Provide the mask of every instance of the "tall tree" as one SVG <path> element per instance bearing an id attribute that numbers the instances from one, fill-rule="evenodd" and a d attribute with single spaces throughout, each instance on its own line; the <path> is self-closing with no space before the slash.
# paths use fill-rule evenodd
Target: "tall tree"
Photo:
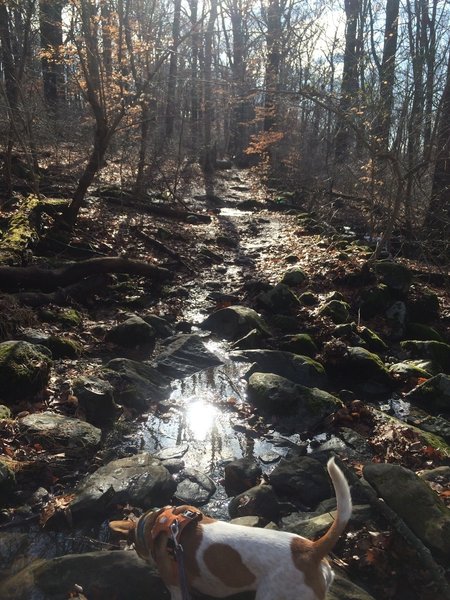
<path id="1" fill-rule="evenodd" d="M 265 68 L 265 91 L 264 114 L 264 131 L 269 131 L 277 121 L 279 80 L 281 56 L 282 22 L 281 24 L 282 12 L 282 7 L 279 0 L 268 0 L 267 9 L 267 23 L 266 38 L 267 54 Z"/>
<path id="2" fill-rule="evenodd" d="M 358 67 L 359 63 L 359 53 L 357 35 L 358 27 L 358 17 L 361 11 L 361 0 L 345 0 L 346 26 L 344 60 L 341 89 L 340 110 L 341 114 L 336 135 L 335 146 L 335 160 L 338 164 L 344 161 L 348 155 L 351 145 L 351 133 L 346 121 L 350 108 L 354 107 L 357 101 L 357 96 L 359 89 Z"/>
<path id="3" fill-rule="evenodd" d="M 178 61 L 178 47 L 180 43 L 180 27 L 181 5 L 181 0 L 174 0 L 174 9 L 172 29 L 172 41 L 169 68 L 167 94 L 167 99 L 165 121 L 165 133 L 167 138 L 171 138 L 174 131 L 174 127 L 176 108 L 176 95 L 177 83 Z"/>
<path id="4" fill-rule="evenodd" d="M 63 45 L 62 16 L 62 10 L 65 2 L 61 0 L 39 0 L 39 7 L 40 32 L 41 48 L 41 59 L 44 97 L 47 107 L 52 113 L 56 113 L 60 102 L 64 100 L 65 94 L 63 65 L 61 53 Z"/>
<path id="5" fill-rule="evenodd" d="M 204 79 L 203 94 L 203 103 L 204 107 L 203 120 L 203 167 L 206 173 L 214 171 L 215 155 L 215 144 L 213 138 L 214 98 L 213 97 L 213 55 L 214 29 L 217 18 L 217 0 L 210 0 L 210 10 L 209 17 L 205 34 L 204 55 L 204 70 L 203 75 Z"/>

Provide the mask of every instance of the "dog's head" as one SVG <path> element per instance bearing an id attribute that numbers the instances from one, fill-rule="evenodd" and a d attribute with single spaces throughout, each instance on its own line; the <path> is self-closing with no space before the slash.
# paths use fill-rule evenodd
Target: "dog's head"
<path id="1" fill-rule="evenodd" d="M 148 536 L 151 540 L 151 533 L 158 515 L 165 509 L 151 509 L 142 515 L 139 519 L 115 520 L 109 523 L 110 529 L 119 535 L 121 539 L 125 539 L 129 546 L 133 545 L 138 555 L 148 562 L 153 563 L 152 557 L 148 550 L 149 547 L 146 541 L 141 539 L 141 535 L 137 535 L 138 524 L 140 523 L 144 537 Z"/>

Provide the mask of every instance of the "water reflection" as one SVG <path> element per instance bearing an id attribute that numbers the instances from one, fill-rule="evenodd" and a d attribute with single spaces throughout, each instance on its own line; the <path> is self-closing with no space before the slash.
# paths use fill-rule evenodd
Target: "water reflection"
<path id="1" fill-rule="evenodd" d="M 207 436 L 211 431 L 216 420 L 216 418 L 219 412 L 217 408 L 203 400 L 190 402 L 186 410 L 186 424 L 187 428 L 194 439 L 200 441 L 205 440 Z"/>

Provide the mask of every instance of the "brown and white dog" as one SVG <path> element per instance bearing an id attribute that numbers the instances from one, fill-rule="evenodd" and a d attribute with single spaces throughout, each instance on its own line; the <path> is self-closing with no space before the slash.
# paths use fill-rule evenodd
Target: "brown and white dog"
<path id="1" fill-rule="evenodd" d="M 332 549 L 342 533 L 351 515 L 352 505 L 349 486 L 342 472 L 331 458 L 327 466 L 335 490 L 337 501 L 336 518 L 329 530 L 318 540 L 313 542 L 292 533 L 230 524 L 207 517 L 195 508 L 187 506 L 170 507 L 146 513 L 137 521 L 111 521 L 111 529 L 127 537 L 130 542 L 134 542 L 138 555 L 152 564 L 156 563 L 159 572 L 171 595 L 171 600 L 183 600 L 177 564 L 170 549 L 171 531 L 160 523 L 188 513 L 191 519 L 182 530 L 180 540 L 184 553 L 184 568 L 190 589 L 217 598 L 223 598 L 239 592 L 252 590 L 256 592 L 255 600 L 323 600 L 334 576 L 328 561 L 324 558 Z"/>

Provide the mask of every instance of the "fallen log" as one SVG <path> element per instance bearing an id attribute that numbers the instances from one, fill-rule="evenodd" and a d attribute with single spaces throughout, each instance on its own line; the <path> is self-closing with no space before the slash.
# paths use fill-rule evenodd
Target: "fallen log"
<path id="1" fill-rule="evenodd" d="M 133 275 L 150 277 L 155 281 L 159 282 L 172 278 L 172 273 L 167 269 L 155 266 L 143 261 L 129 259 L 122 257 L 101 257 L 68 264 L 56 269 L 46 269 L 38 266 L 20 267 L 0 266 L 0 288 L 4 291 L 37 290 L 44 292 L 51 292 L 77 282 L 90 276 L 108 273 L 124 273 Z"/>
<path id="2" fill-rule="evenodd" d="M 13 264 L 19 264 L 25 262 L 25 254 L 37 245 L 40 239 L 39 232 L 41 225 L 41 219 L 43 214 L 54 214 L 62 211 L 67 204 L 67 200 L 41 199 L 34 195 L 30 195 L 22 200 L 20 204 L 11 214 L 9 221 L 8 228 L 1 241 L 0 246 L 0 263 Z"/>

